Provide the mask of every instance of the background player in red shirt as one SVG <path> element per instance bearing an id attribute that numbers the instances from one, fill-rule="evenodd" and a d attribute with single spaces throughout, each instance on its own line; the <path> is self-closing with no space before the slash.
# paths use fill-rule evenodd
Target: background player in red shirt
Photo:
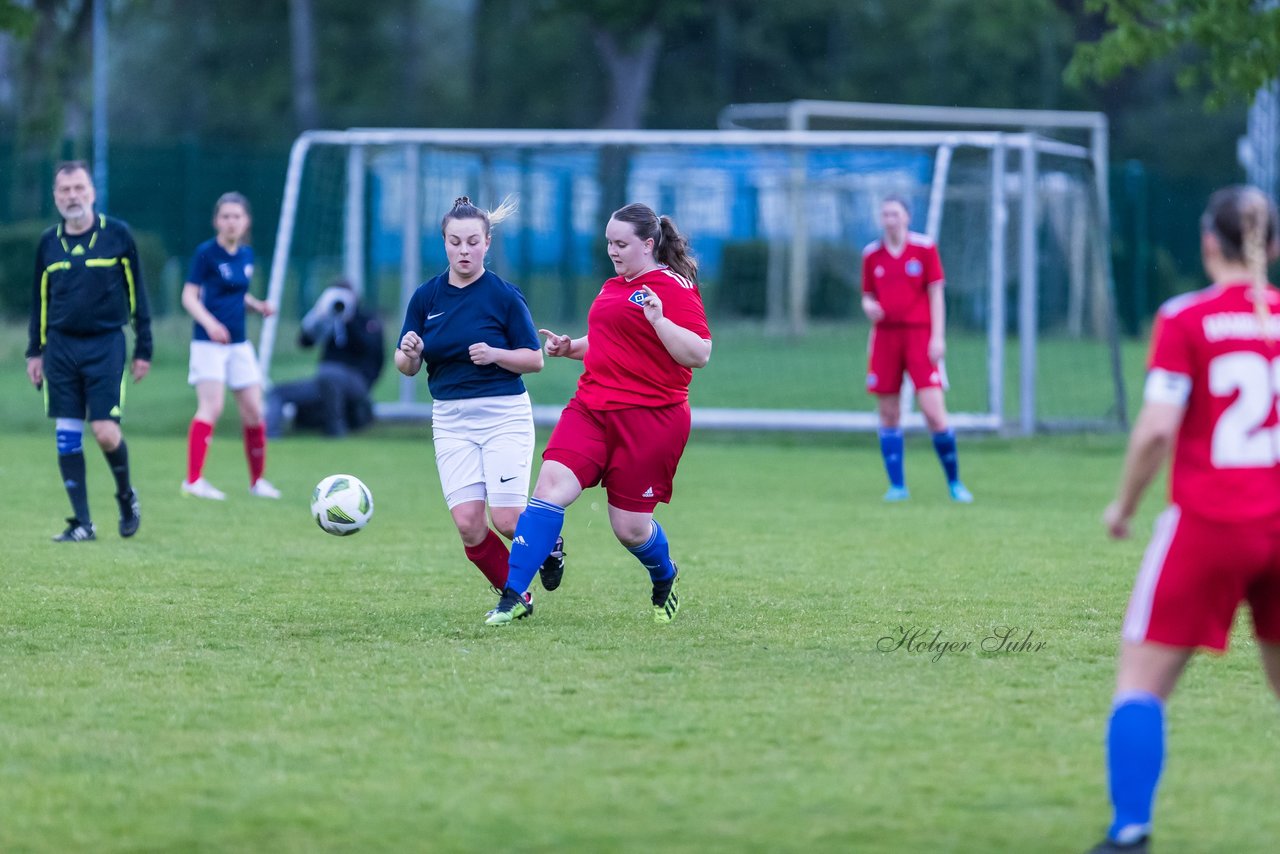
<path id="1" fill-rule="evenodd" d="M 1211 287 L 1169 300 L 1156 315 L 1143 407 L 1131 436 L 1117 496 L 1104 512 L 1104 523 L 1113 538 L 1127 537 L 1138 502 L 1173 447 L 1169 506 L 1158 518 L 1134 586 L 1124 623 L 1114 703 L 1108 727 L 1107 760 L 1114 819 L 1106 838 L 1093 852 L 1146 851 L 1154 797 L 1164 756 L 1163 707 L 1196 647 L 1223 652 L 1239 602 L 1249 602 L 1265 672 L 1273 689 L 1280 695 L 1280 426 L 1276 413 L 1280 383 L 1280 293 L 1265 283 L 1267 259 L 1280 256 L 1275 206 L 1255 188 L 1231 187 L 1215 192 L 1201 221 L 1201 251 Z"/>
<path id="2" fill-rule="evenodd" d="M 642 204 L 630 204 L 612 214 L 604 235 L 617 276 L 606 280 L 588 312 L 588 333 L 578 339 L 544 330 L 546 354 L 585 361 L 575 396 L 568 403 L 549 440 L 531 501 L 519 519 L 512 544 L 507 586 L 488 624 L 504 624 L 532 613 L 522 595 L 551 550 L 562 528 L 565 509 L 587 488 L 601 483 L 607 491 L 609 520 L 616 537 L 650 573 L 654 621 L 668 623 L 678 611 L 677 574 L 664 531 L 652 516 L 657 503 L 670 501 L 675 472 L 691 431 L 688 391 L 693 369 L 707 365 L 711 351 L 710 334 L 697 282 L 697 264 L 674 222 Z"/>
<path id="3" fill-rule="evenodd" d="M 863 249 L 862 278 L 862 309 L 872 323 L 867 380 L 868 391 L 877 396 L 880 421 L 880 443 L 890 487 L 884 497 L 886 501 L 905 501 L 910 495 L 905 485 L 903 461 L 903 434 L 900 424 L 900 393 L 904 372 L 910 375 L 954 501 L 972 503 L 973 497 L 959 479 L 955 433 L 949 428 L 944 399 L 946 380 L 942 360 L 945 353 L 945 329 L 944 274 L 935 244 L 926 236 L 909 231 L 910 214 L 906 199 L 891 194 L 881 204 L 882 237 Z"/>

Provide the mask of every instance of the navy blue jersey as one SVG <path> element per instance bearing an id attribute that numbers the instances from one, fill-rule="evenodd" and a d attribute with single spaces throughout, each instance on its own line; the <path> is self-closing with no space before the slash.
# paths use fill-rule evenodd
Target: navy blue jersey
<path id="1" fill-rule="evenodd" d="M 501 349 L 540 349 L 540 341 L 524 296 L 516 286 L 487 271 L 469 285 L 461 288 L 449 284 L 447 271 L 420 286 L 410 298 L 398 343 L 409 330 L 417 332 L 424 342 L 423 358 L 427 368 L 430 395 L 438 401 L 521 394 L 525 389 L 521 376 L 496 364 L 480 366 L 472 363 L 469 353 L 471 344 L 482 343 Z"/>
<path id="2" fill-rule="evenodd" d="M 199 245 L 192 260 L 187 282 L 201 286 L 201 300 L 206 309 L 228 329 L 231 344 L 246 341 L 246 317 L 245 298 L 251 282 L 254 258 L 252 247 L 241 245 L 234 254 L 229 253 L 213 238 Z M 198 323 L 193 323 L 193 340 L 210 341 L 207 331 Z"/>

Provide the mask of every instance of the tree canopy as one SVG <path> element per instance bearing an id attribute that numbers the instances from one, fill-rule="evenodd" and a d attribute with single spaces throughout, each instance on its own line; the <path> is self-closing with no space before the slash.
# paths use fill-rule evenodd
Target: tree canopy
<path id="1" fill-rule="evenodd" d="M 1125 70 L 1171 57 L 1179 61 L 1178 81 L 1185 87 L 1207 86 L 1206 103 L 1218 108 L 1232 101 L 1250 101 L 1259 88 L 1280 74 L 1280 4 L 1255 0 L 1087 0 L 1089 10 L 1104 13 L 1109 28 L 1099 41 L 1079 45 L 1067 70 L 1068 79 L 1079 84 L 1088 78 L 1100 81 L 1112 80 Z"/>

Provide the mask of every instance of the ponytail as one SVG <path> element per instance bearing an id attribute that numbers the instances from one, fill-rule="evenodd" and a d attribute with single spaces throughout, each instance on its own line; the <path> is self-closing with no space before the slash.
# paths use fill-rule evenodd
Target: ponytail
<path id="1" fill-rule="evenodd" d="M 518 210 L 518 205 L 514 196 L 509 194 L 502 201 L 495 210 L 487 210 L 472 203 L 469 197 L 464 195 L 456 198 L 449 212 L 444 215 L 441 222 L 441 231 L 442 237 L 450 220 L 459 219 L 479 219 L 483 222 L 485 236 L 490 237 L 491 227 L 507 219 Z"/>
<path id="2" fill-rule="evenodd" d="M 1271 342 L 1270 323 L 1272 317 L 1268 303 L 1267 272 L 1267 236 L 1270 214 L 1266 197 L 1258 190 L 1251 190 L 1242 196 L 1240 215 L 1243 259 L 1250 272 L 1251 288 L 1255 314 L 1265 340 Z"/>
<path id="3" fill-rule="evenodd" d="M 640 203 L 631 203 L 614 212 L 611 219 L 630 224 L 640 240 L 654 240 L 654 259 L 693 283 L 697 282 L 698 264 L 687 239 L 681 234 L 673 220 L 665 215 L 660 217 L 652 208 Z"/>
<path id="4" fill-rule="evenodd" d="M 655 249 L 656 259 L 690 282 L 697 283 L 698 263 L 692 252 L 688 240 L 679 231 L 673 220 L 668 216 L 663 215 L 659 218 L 660 238 Z"/>

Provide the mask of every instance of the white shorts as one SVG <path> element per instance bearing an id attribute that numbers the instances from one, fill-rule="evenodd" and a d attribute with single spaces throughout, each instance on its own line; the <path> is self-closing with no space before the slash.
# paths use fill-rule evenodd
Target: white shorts
<path id="1" fill-rule="evenodd" d="M 531 402 L 527 393 L 517 395 L 434 401 L 432 411 L 432 427 L 437 465 L 443 494 L 450 509 L 466 501 L 485 500 L 490 507 L 524 507 L 527 503 L 535 438 Z"/>
<path id="2" fill-rule="evenodd" d="M 232 390 L 239 390 L 264 383 L 252 344 L 248 341 L 232 344 L 222 344 L 210 341 L 192 340 L 190 347 L 190 355 L 188 383 L 193 386 L 200 382 L 209 381 L 221 382 Z"/>

